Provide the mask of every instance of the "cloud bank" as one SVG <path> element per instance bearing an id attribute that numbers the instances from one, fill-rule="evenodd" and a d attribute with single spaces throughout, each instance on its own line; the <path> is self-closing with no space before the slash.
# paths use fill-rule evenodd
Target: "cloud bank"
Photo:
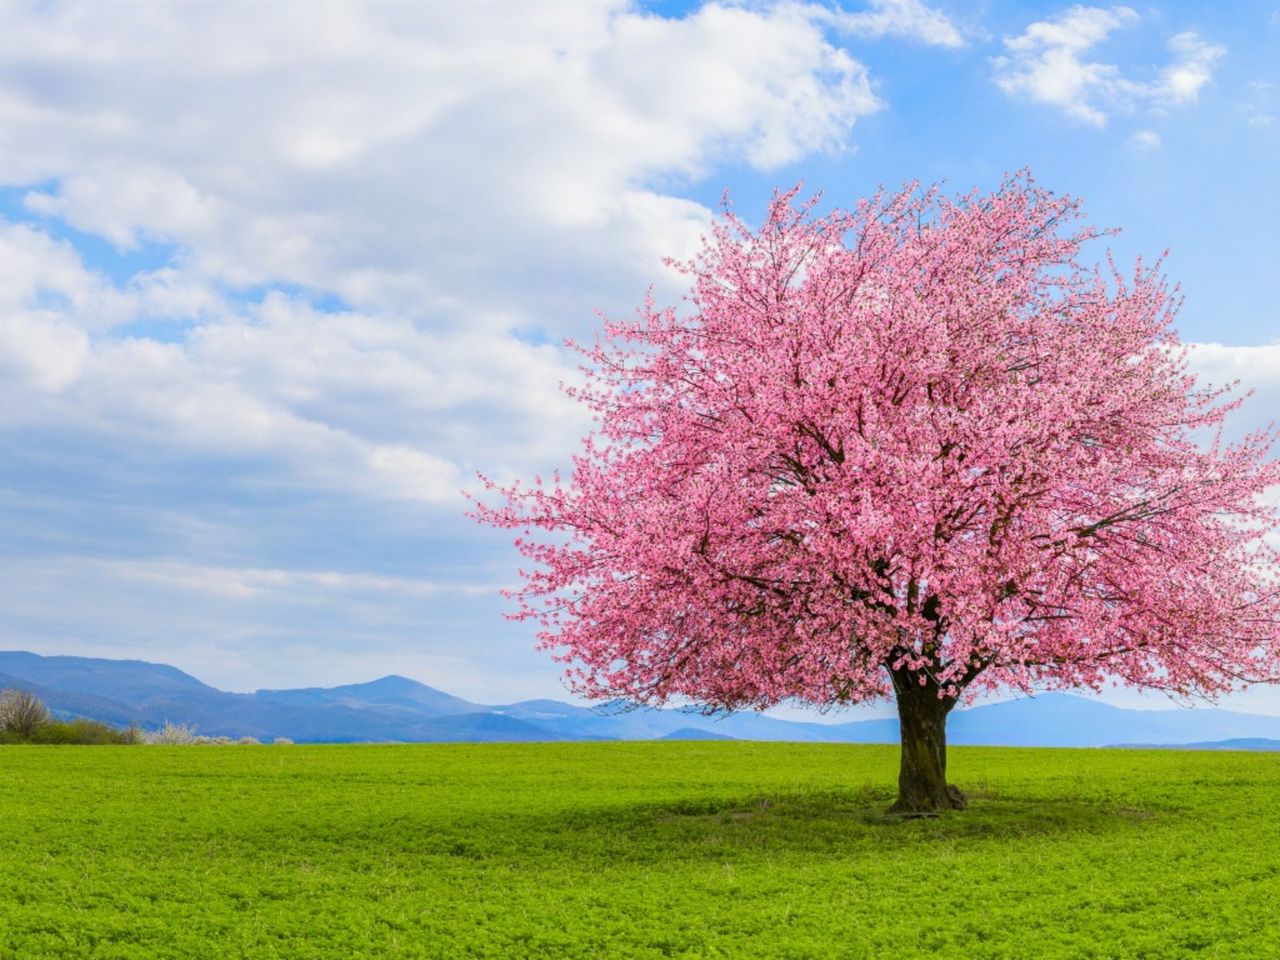
<path id="1" fill-rule="evenodd" d="M 1145 109 L 1166 110 L 1194 102 L 1203 87 L 1211 81 L 1215 65 L 1225 52 L 1225 47 L 1206 41 L 1193 31 L 1185 31 L 1168 38 L 1169 61 L 1152 80 L 1137 80 L 1125 75 L 1119 66 L 1091 57 L 1091 50 L 1105 42 L 1114 32 L 1137 25 L 1141 17 L 1134 9 L 1118 5 L 1109 8 L 1074 6 L 1053 19 L 1033 22 L 1021 34 L 1004 39 L 1004 55 L 994 58 L 996 84 L 1009 95 L 1052 106 L 1081 121 L 1102 128 L 1112 113 Z"/>

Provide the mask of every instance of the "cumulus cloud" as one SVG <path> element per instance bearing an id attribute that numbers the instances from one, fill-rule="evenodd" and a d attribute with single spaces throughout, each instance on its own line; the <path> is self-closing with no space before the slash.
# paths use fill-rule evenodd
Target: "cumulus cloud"
<path id="1" fill-rule="evenodd" d="M 187 452 L 272 458 L 292 481 L 394 498 L 452 499 L 475 464 L 510 470 L 566 455 L 582 426 L 556 393 L 574 368 L 559 351 L 531 343 L 589 329 L 595 306 L 618 309 L 662 277 L 661 256 L 689 254 L 709 221 L 710 211 L 661 188 L 732 161 L 770 170 L 814 151 L 840 148 L 856 119 L 879 108 L 864 67 L 825 37 L 817 7 L 793 5 L 756 9 L 712 3 L 679 20 L 642 14 L 624 0 L 567 0 L 536 6 L 497 2 L 449 7 L 371 3 L 105 7 L 81 2 L 12 5 L 0 41 L 0 183 L 28 187 L 23 204 L 33 216 L 105 238 L 122 251 L 160 242 L 176 250 L 167 268 L 114 281 L 83 267 L 73 247 L 27 225 L 7 225 L 0 234 L 0 367 L 9 372 L 3 423 L 81 428 Z M 879 16 L 931 19 L 911 3 L 878 5 Z M 307 295 L 341 296 L 346 309 L 306 309 Z M 282 287 L 305 292 L 245 303 L 244 292 Z M 137 331 L 148 322 L 175 324 L 172 337 Z"/>
<path id="2" fill-rule="evenodd" d="M 28 265 L 32 255 L 46 254 L 45 269 L 22 272 L 22 282 L 0 286 L 0 363 L 12 374 L 0 382 L 0 429 L 43 429 L 97 437 L 115 447 L 117 461 L 153 456 L 158 448 L 177 456 L 245 458 L 275 470 L 281 482 L 384 499 L 409 499 L 455 505 L 474 468 L 532 469 L 568 450 L 588 425 L 580 410 L 562 395 L 557 384 L 572 375 L 556 348 L 476 329 L 434 331 L 405 317 L 319 310 L 302 299 L 276 292 L 253 304 L 196 299 L 203 322 L 170 343 L 143 336 L 116 336 L 86 324 L 76 304 L 108 303 L 126 323 L 173 299 L 171 287 L 148 278 L 122 291 L 83 266 L 68 248 L 24 227 L 7 233 L 11 264 Z"/>
<path id="3" fill-rule="evenodd" d="M 1174 106 L 1196 101 L 1201 89 L 1211 80 L 1214 65 L 1225 53 L 1225 47 L 1205 41 L 1193 31 L 1186 31 L 1173 36 L 1168 42 L 1168 47 L 1173 55 L 1173 62 L 1162 71 L 1159 82 L 1149 89 L 1149 95 L 1154 99 Z"/>
<path id="4" fill-rule="evenodd" d="M 0 183 L 35 184 L 26 206 L 128 247 L 153 239 L 176 243 L 188 254 L 190 270 L 235 285 L 287 282 L 336 291 L 354 303 L 402 309 L 465 298 L 510 304 L 544 299 L 534 280 L 574 268 L 599 297 L 619 279 L 649 278 L 673 236 L 687 242 L 706 221 L 706 212 L 667 202 L 655 183 L 702 175 L 725 160 L 770 169 L 845 143 L 854 121 L 879 107 L 864 66 L 827 40 L 811 6 L 750 9 L 712 3 L 679 20 L 643 15 L 624 0 L 553 0 L 549 3 L 180 5 L 20 4 L 9 10 L 0 53 Z"/>
<path id="5" fill-rule="evenodd" d="M 1107 8 L 1075 6 L 1053 19 L 1033 22 L 1019 35 L 1004 39 L 1005 54 L 994 59 L 996 83 L 1009 95 L 1060 108 L 1069 115 L 1091 125 L 1104 126 L 1111 113 L 1143 107 L 1159 110 L 1195 102 L 1201 89 L 1211 80 L 1215 63 L 1226 52 L 1224 47 L 1204 40 L 1193 31 L 1184 31 L 1170 38 L 1167 44 L 1171 59 L 1153 80 L 1141 81 L 1126 75 L 1118 65 L 1092 58 L 1089 53 L 1118 30 L 1138 24 L 1140 17 L 1132 8 L 1121 6 Z"/>

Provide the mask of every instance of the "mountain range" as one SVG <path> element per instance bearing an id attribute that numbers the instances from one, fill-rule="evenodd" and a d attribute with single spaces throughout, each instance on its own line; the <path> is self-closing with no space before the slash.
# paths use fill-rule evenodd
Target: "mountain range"
<path id="1" fill-rule="evenodd" d="M 618 739 L 736 739 L 820 742 L 896 743 L 899 724 L 892 718 L 833 723 L 789 721 L 752 712 L 709 715 L 677 709 L 629 709 L 624 703 L 590 707 L 542 698 L 501 705 L 479 705 L 399 675 L 329 688 L 265 689 L 246 694 L 221 691 L 172 666 L 141 661 L 42 655 L 0 651 L 0 688 L 27 689 L 37 694 L 60 719 L 87 718 L 113 724 L 155 728 L 167 721 L 194 725 L 199 733 L 215 736 L 287 737 L 299 742 L 554 741 Z M 1023 746 L 1087 747 L 1117 745 L 1220 749 L 1280 749 L 1280 717 L 1210 709 L 1133 710 L 1059 692 L 956 710 L 948 722 L 948 743 Z"/>

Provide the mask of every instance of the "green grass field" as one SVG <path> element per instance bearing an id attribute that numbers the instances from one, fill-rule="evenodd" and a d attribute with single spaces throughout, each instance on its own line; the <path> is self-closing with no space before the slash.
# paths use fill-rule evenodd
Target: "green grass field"
<path id="1" fill-rule="evenodd" d="M 1042 958 L 1280 958 L 1280 754 L 954 749 L 952 775 L 972 796 L 971 810 L 934 821 L 888 822 L 879 813 L 891 800 L 896 748 L 835 745 L 670 742 L 549 745 L 0 748 L 0 957 L 10 960 L 45 958 L 403 958 L 413 957 Z"/>

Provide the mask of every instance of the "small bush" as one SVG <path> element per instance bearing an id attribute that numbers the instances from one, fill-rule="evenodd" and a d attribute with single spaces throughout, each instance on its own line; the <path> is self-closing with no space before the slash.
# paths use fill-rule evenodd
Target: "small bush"
<path id="1" fill-rule="evenodd" d="M 164 725 L 158 730 L 145 733 L 143 737 L 145 743 L 153 745 L 189 745 L 197 742 L 194 724 L 177 724 L 170 721 L 165 721 Z"/>

